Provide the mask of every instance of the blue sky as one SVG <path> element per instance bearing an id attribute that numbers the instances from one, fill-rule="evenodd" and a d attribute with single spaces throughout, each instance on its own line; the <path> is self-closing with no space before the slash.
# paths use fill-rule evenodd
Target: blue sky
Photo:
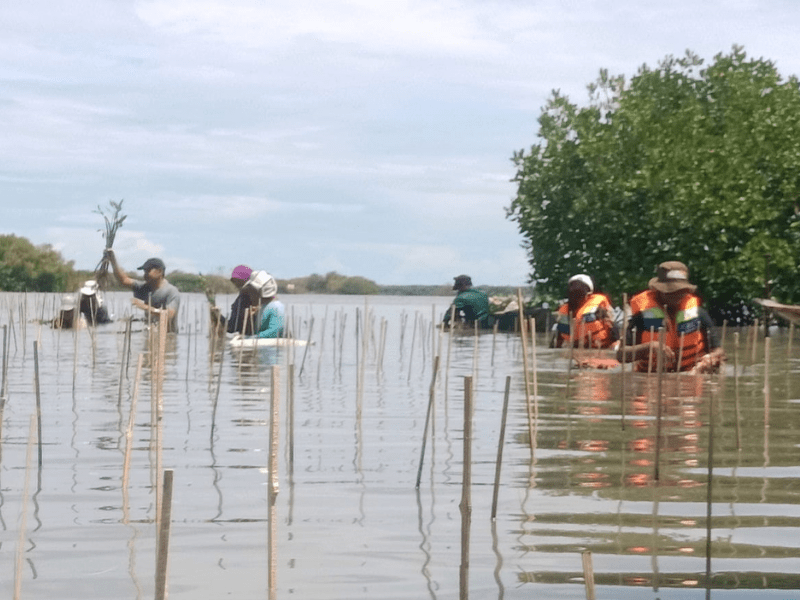
<path id="1" fill-rule="evenodd" d="M 101 257 L 103 220 L 92 210 L 123 198 L 127 220 L 114 245 L 123 267 L 132 270 L 150 256 L 162 256 L 169 270 L 227 273 L 240 262 L 287 278 L 331 271 L 364 276 L 383 284 L 444 284 L 460 273 L 471 273 L 475 284 L 524 285 L 528 262 L 516 227 L 504 214 L 514 195 L 512 153 L 536 143 L 537 117 L 552 89 L 559 89 L 581 105 L 587 101 L 586 87 L 604 67 L 612 74 L 632 75 L 640 65 L 692 50 L 707 60 L 739 43 L 752 56 L 773 59 L 782 75 L 800 74 L 799 1 L 648 1 L 372 0 L 224 0 L 72 1 L 5 2 L 0 14 L 0 232 L 24 236 L 37 244 L 50 243 L 79 268 L 93 268 Z"/>

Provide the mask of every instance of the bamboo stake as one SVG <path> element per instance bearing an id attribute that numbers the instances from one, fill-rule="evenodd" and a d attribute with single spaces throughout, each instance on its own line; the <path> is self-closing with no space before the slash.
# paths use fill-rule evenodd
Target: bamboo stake
<path id="1" fill-rule="evenodd" d="M 269 598 L 272 600 L 276 598 L 277 582 L 277 525 L 275 517 L 275 504 L 277 495 L 279 491 L 278 464 L 279 428 L 280 380 L 279 366 L 274 365 L 271 372 L 271 390 L 270 401 L 271 417 L 269 437 L 270 451 L 269 455 L 268 516 L 268 576 Z"/>
<path id="2" fill-rule="evenodd" d="M 287 364 L 287 402 L 288 424 L 288 433 L 287 440 L 288 448 L 289 466 L 288 464 L 290 478 L 292 477 L 294 464 L 294 427 L 295 423 L 294 388 L 294 364 Z"/>
<path id="3" fill-rule="evenodd" d="M 586 550 L 582 552 L 582 561 L 586 595 L 586 600 L 596 600 L 595 592 L 594 575 L 591 551 Z"/>
<path id="4" fill-rule="evenodd" d="M 38 466 L 40 471 L 43 463 L 42 453 L 43 455 L 42 424 L 42 412 L 41 407 L 40 384 L 38 356 L 38 341 L 33 341 L 35 376 L 36 411 L 37 425 L 38 447 Z"/>
<path id="5" fill-rule="evenodd" d="M 492 349 L 491 358 L 491 366 L 494 366 L 495 351 L 496 345 L 496 341 L 499 325 L 499 321 L 495 320 L 493 327 Z"/>
<path id="6" fill-rule="evenodd" d="M 311 338 L 313 330 L 314 321 L 314 317 L 312 315 L 310 322 L 307 343 L 304 350 L 298 375 L 298 377 L 302 375 L 303 370 L 309 346 L 311 345 Z"/>
<path id="7" fill-rule="evenodd" d="M 741 419 L 739 397 L 739 372 L 738 365 L 739 343 L 739 333 L 738 331 L 734 333 L 734 384 L 735 400 L 736 422 L 736 437 L 737 451 L 741 451 Z"/>
<path id="8" fill-rule="evenodd" d="M 533 426 L 534 416 L 531 407 L 531 395 L 529 371 L 529 366 L 527 348 L 527 342 L 524 321 L 520 320 L 520 328 L 523 356 L 523 373 L 525 380 L 526 405 L 527 409 L 531 454 L 531 458 L 533 461 L 534 435 Z M 518 303 L 522 307 L 522 294 L 519 287 L 517 290 Z"/>
<path id="9" fill-rule="evenodd" d="M 473 401 L 473 383 L 471 377 L 464 377 L 464 418 L 462 492 L 462 498 L 459 506 L 462 518 L 461 541 L 460 586 L 460 600 L 467 600 L 468 596 L 469 552 L 470 539 L 471 503 L 472 427 Z"/>
<path id="10" fill-rule="evenodd" d="M 159 521 L 157 554 L 156 585 L 155 596 L 156 600 L 165 600 L 167 596 L 167 577 L 170 531 L 171 519 L 171 507 L 173 484 L 173 470 L 166 470 L 163 474 L 163 480 L 162 484 L 163 496 Z"/>
<path id="11" fill-rule="evenodd" d="M 16 562 L 13 600 L 20 600 L 21 596 L 22 572 L 22 568 L 24 553 L 23 545 L 24 546 L 27 523 L 27 510 L 29 490 L 30 470 L 30 465 L 32 454 L 36 423 L 35 415 L 31 415 L 29 429 L 29 436 L 26 450 L 25 469 L 25 475 L 23 493 L 21 500 L 21 506 L 20 525 L 18 542 L 16 552 Z"/>
<path id="12" fill-rule="evenodd" d="M 751 363 L 754 364 L 756 360 L 756 352 L 757 340 L 759 324 L 759 320 L 757 317 L 754 322 L 752 339 L 753 338 L 751 350 Z"/>
<path id="13" fill-rule="evenodd" d="M 626 354 L 628 317 L 628 304 L 627 293 L 623 293 L 623 323 L 620 342 L 623 360 L 621 366 L 621 428 L 624 432 L 625 426 L 626 402 L 627 387 L 626 366 L 625 358 Z M 634 337 L 633 344 L 637 343 Z"/>
<path id="14" fill-rule="evenodd" d="M 495 473 L 492 507 L 491 514 L 491 518 L 494 522 L 496 518 L 500 479 L 503 451 L 507 417 L 511 377 L 507 375 L 505 383 L 504 399 L 501 418 L 501 423 L 499 435 Z"/>
<path id="15" fill-rule="evenodd" d="M 789 330 L 786 356 L 787 354 L 787 359 L 791 357 L 792 345 L 793 341 L 794 329 L 794 323 L 792 322 L 789 326 Z"/>
<path id="16" fill-rule="evenodd" d="M 270 461 L 269 470 L 270 475 L 269 488 L 269 492 L 271 496 L 276 496 L 279 490 L 278 465 L 279 429 L 280 385 L 280 373 L 279 366 L 273 365 L 271 368 L 270 421 L 269 443 L 270 447 L 270 453 L 269 457 Z"/>
<path id="17" fill-rule="evenodd" d="M 412 338 L 410 347 L 409 362 L 409 367 L 407 381 L 410 381 L 411 377 L 413 359 L 416 336 L 417 326 L 419 315 L 416 311 L 415 313 L 415 318 L 413 327 L 412 332 Z M 453 325 L 451 321 L 451 329 Z"/>
<path id="18" fill-rule="evenodd" d="M 0 384 L 0 402 L 4 403 L 6 398 L 7 382 L 7 367 L 8 363 L 7 361 L 8 339 L 8 325 L 3 325 L 2 366 L 2 381 Z"/>
<path id="19" fill-rule="evenodd" d="M 534 417 L 534 421 L 538 423 L 538 417 L 539 413 L 538 408 L 538 373 L 537 362 L 536 339 L 536 322 L 535 318 L 530 318 L 530 328 L 532 333 L 530 345 L 532 357 L 533 385 Z"/>
<path id="20" fill-rule="evenodd" d="M 655 446 L 654 480 L 659 481 L 660 472 L 659 471 L 661 437 L 662 417 L 662 395 L 664 362 L 664 352 L 665 330 L 662 326 L 659 330 L 659 349 L 657 363 L 658 380 L 656 401 L 657 405 L 657 416 L 656 423 Z"/>
<path id="21" fill-rule="evenodd" d="M 437 355 L 434 359 L 432 379 L 429 388 L 429 399 L 423 433 L 423 437 L 421 447 L 419 465 L 416 482 L 415 489 L 419 489 L 420 486 L 425 453 L 428 435 L 428 431 L 434 408 L 435 390 L 435 383 L 439 365 L 440 357 Z"/>
<path id="22" fill-rule="evenodd" d="M 136 372 L 129 416 L 126 432 L 126 444 L 124 458 L 122 480 L 124 524 L 128 524 L 128 494 L 129 470 L 132 451 L 133 432 L 135 421 L 139 389 L 144 356 L 141 352 L 138 357 Z"/>
<path id="23" fill-rule="evenodd" d="M 712 390 L 710 397 L 709 410 L 709 427 L 707 469 L 706 530 L 706 569 L 707 589 L 710 593 L 712 538 L 711 540 L 712 528 L 712 501 L 713 497 L 712 490 L 713 457 L 714 415 L 714 394 Z"/>

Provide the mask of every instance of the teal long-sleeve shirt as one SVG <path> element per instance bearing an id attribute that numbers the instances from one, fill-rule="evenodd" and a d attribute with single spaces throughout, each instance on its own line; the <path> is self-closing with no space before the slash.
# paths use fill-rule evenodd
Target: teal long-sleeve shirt
<path id="1" fill-rule="evenodd" d="M 285 306 L 278 300 L 273 300 L 263 310 L 259 332 L 257 337 L 262 338 L 277 338 L 283 336 L 285 321 Z"/>

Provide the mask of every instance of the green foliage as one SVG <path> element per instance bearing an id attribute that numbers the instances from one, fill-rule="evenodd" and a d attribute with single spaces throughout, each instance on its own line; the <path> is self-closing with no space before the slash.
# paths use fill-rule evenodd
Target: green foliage
<path id="1" fill-rule="evenodd" d="M 0 235 L 0 291 L 21 291 L 54 292 L 64 291 L 72 271 L 73 262 L 64 262 L 61 254 L 48 245 L 35 246 L 25 238 L 9 235 Z"/>
<path id="2" fill-rule="evenodd" d="M 237 293 L 236 287 L 232 284 L 228 278 L 220 275 L 205 275 L 190 273 L 179 271 L 171 271 L 167 277 L 168 281 L 182 292 L 191 293 L 226 294 Z"/>
<path id="3" fill-rule="evenodd" d="M 770 61 L 748 59 L 742 48 L 734 47 L 729 55 L 718 54 L 711 65 L 702 69 L 703 60 L 688 52 L 683 58 L 666 57 L 655 70 L 644 65 L 629 82 L 601 71 L 598 81 L 590 87 L 590 105 L 581 109 L 555 91 L 539 117 L 541 143 L 514 154 L 518 191 L 506 214 L 517 222 L 527 248 L 537 293 L 562 297 L 568 277 L 578 272 L 592 274 L 601 289 L 616 296 L 643 290 L 658 263 L 671 259 L 684 261 L 691 269 L 691 277 L 712 305 L 734 305 L 763 295 L 767 261 L 775 298 L 788 303 L 800 303 L 800 283 L 795 276 L 800 250 L 800 91 L 795 77 L 784 81 Z"/>
<path id="4" fill-rule="evenodd" d="M 306 293 L 327 294 L 373 295 L 380 292 L 379 286 L 371 280 L 358 276 L 350 277 L 334 272 L 330 272 L 325 275 L 313 274 L 306 277 L 278 281 L 279 293 L 284 293 L 288 292 L 300 294 Z"/>

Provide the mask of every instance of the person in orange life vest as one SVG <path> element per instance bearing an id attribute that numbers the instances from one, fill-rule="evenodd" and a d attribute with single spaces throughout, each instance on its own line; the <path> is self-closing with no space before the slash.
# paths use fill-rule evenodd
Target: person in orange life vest
<path id="1" fill-rule="evenodd" d="M 571 336 L 575 347 L 610 348 L 619 340 L 619 331 L 613 319 L 613 309 L 607 296 L 595 292 L 593 281 L 587 274 L 577 274 L 568 280 L 568 301 L 559 308 L 554 339 L 552 345 L 558 348 L 569 343 Z"/>
<path id="2" fill-rule="evenodd" d="M 635 362 L 637 371 L 647 371 L 649 359 L 652 353 L 652 362 L 649 366 L 651 371 L 657 368 L 659 328 L 665 327 L 664 365 L 667 371 L 713 372 L 718 370 L 725 357 L 712 321 L 707 311 L 700 306 L 700 299 L 696 294 L 696 286 L 689 282 L 689 268 L 679 261 L 670 261 L 659 264 L 656 276 L 649 281 L 649 289 L 634 296 L 630 301 L 631 313 L 625 341 L 629 344 L 624 353 L 619 349 L 617 357 L 620 362 Z"/>

